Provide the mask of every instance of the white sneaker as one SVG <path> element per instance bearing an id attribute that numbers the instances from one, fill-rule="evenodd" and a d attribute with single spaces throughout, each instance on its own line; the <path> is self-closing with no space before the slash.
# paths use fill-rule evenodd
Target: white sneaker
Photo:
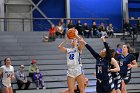
<path id="1" fill-rule="evenodd" d="M 46 87 L 43 87 L 43 89 L 46 89 Z"/>
<path id="2" fill-rule="evenodd" d="M 39 90 L 39 87 L 35 88 L 38 90 Z"/>

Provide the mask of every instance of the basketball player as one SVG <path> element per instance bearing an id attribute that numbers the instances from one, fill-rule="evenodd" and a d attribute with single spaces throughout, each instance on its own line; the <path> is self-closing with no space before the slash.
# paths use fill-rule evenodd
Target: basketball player
<path id="1" fill-rule="evenodd" d="M 15 67 L 11 66 L 11 59 L 10 58 L 6 58 L 4 59 L 5 65 L 1 66 L 0 69 L 0 75 L 2 75 L 2 81 L 3 89 L 4 93 L 13 93 L 13 90 L 11 86 L 11 81 L 15 78 L 14 73 L 14 68 Z"/>
<path id="2" fill-rule="evenodd" d="M 122 93 L 127 93 L 126 90 L 126 84 L 130 81 L 131 77 L 131 70 L 132 68 L 136 68 L 137 66 L 136 57 L 135 59 L 134 55 L 130 54 L 129 51 L 129 47 L 127 45 L 123 45 L 122 48 L 122 55 L 118 56 L 119 63 L 120 67 L 120 74 L 123 80 L 122 81 Z"/>
<path id="3" fill-rule="evenodd" d="M 85 82 L 85 76 L 83 75 L 82 68 L 81 60 L 80 55 L 81 54 L 84 47 L 84 45 L 80 44 L 78 44 L 78 40 L 74 38 L 74 39 L 71 40 L 71 48 L 66 48 L 64 47 L 66 43 L 68 40 L 67 36 L 66 39 L 58 46 L 59 50 L 63 52 L 64 53 L 66 53 L 67 57 L 67 68 L 68 66 L 67 77 L 68 89 L 69 93 L 74 93 L 75 85 L 75 84 L 77 80 L 79 91 L 80 89 L 80 93 L 85 93 L 85 89 L 84 82 L 85 84 L 84 80 Z"/>
<path id="4" fill-rule="evenodd" d="M 116 92 L 117 93 L 121 93 L 122 87 L 122 79 L 119 72 L 113 72 L 111 73 L 114 80 L 114 84 Z M 114 51 L 116 50 L 112 50 L 111 53 L 112 57 L 115 58 L 116 58 L 117 52 Z M 113 67 L 115 66 L 111 65 L 111 69 L 115 68 Z"/>
<path id="5" fill-rule="evenodd" d="M 91 46 L 88 44 L 82 39 L 81 40 L 81 44 L 82 42 L 85 46 L 90 52 L 96 60 L 96 79 L 97 77 L 96 89 L 97 93 L 116 93 L 114 83 L 111 72 L 118 72 L 120 69 L 118 64 L 116 60 L 113 58 L 111 56 L 110 50 L 108 44 L 107 44 L 104 36 L 102 37 L 101 38 L 105 47 L 103 50 L 101 50 L 100 54 L 99 54 L 93 50 Z M 114 67 L 112 70 L 110 66 L 113 65 Z"/>

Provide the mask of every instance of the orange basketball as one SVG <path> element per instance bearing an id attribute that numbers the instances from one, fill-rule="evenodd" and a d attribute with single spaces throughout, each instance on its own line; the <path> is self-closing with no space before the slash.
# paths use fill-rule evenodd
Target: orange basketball
<path id="1" fill-rule="evenodd" d="M 76 37 L 76 32 L 75 34 L 76 30 L 74 29 L 69 29 L 67 33 L 67 37 L 70 39 L 72 39 Z"/>

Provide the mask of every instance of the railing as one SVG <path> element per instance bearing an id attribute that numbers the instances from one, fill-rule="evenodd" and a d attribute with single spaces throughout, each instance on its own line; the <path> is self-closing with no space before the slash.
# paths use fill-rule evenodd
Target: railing
<path id="1" fill-rule="evenodd" d="M 33 19 L 27 18 L 0 18 L 0 31 L 47 31 L 50 26 L 50 22 L 49 24 L 48 20 L 52 22 L 53 24 L 57 25 L 60 20 L 60 19 L 64 19 L 65 25 L 68 19 L 69 20 L 73 20 L 74 24 L 78 23 L 77 22 L 77 20 L 81 20 L 83 22 L 87 22 L 90 26 L 92 22 L 92 21 L 96 21 L 97 23 L 98 24 L 102 22 L 106 24 L 107 26 L 109 23 L 109 18 L 46 18 L 48 19 L 44 18 L 31 18 Z"/>

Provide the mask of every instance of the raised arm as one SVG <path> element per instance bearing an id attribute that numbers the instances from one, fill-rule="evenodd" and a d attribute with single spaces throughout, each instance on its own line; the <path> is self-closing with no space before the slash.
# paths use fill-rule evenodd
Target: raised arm
<path id="1" fill-rule="evenodd" d="M 67 37 L 58 47 L 59 50 L 65 53 L 66 53 L 67 50 L 64 46 L 66 45 L 67 39 Z"/>
<path id="2" fill-rule="evenodd" d="M 96 60 L 99 60 L 97 59 L 101 57 L 98 53 L 94 51 L 92 47 L 88 44 L 86 42 L 86 40 L 85 42 L 82 38 L 80 42 L 84 44 L 85 46 L 90 52 L 93 56 L 93 58 L 94 56 Z"/>
<path id="3" fill-rule="evenodd" d="M 101 39 L 103 43 L 106 50 L 106 57 L 107 57 L 111 59 L 111 53 L 108 45 L 106 41 L 105 36 L 102 36 Z"/>
<path id="4" fill-rule="evenodd" d="M 82 51 L 85 47 L 85 44 L 84 44 L 80 42 L 78 49 L 79 49 L 80 53 L 82 53 Z M 78 31 L 76 29 L 76 37 L 78 40 L 79 41 L 83 40 L 83 38 L 82 37 L 78 35 Z"/>

